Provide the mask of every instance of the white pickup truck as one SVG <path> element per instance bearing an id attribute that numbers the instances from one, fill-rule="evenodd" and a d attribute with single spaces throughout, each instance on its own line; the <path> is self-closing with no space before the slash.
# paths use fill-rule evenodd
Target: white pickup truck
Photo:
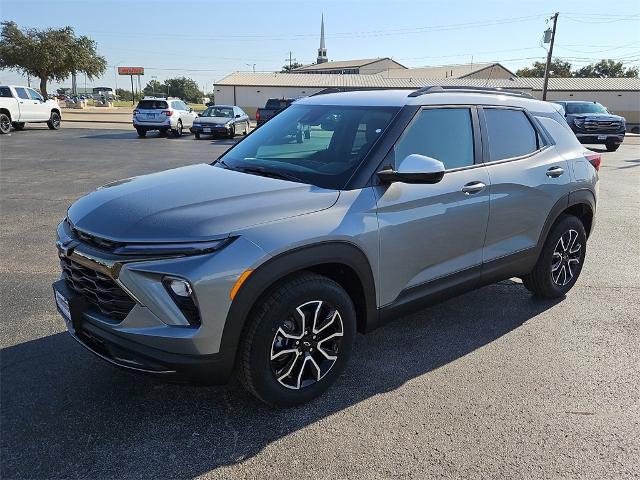
<path id="1" fill-rule="evenodd" d="M 46 100 L 35 90 L 31 88 L 22 86 L 0 86 L 0 134 L 6 134 L 10 132 L 12 127 L 17 130 L 22 130 L 26 122 L 42 123 L 46 122 L 49 128 L 56 131 L 60 127 L 61 119 L 61 114 L 59 105 L 53 100 Z"/>

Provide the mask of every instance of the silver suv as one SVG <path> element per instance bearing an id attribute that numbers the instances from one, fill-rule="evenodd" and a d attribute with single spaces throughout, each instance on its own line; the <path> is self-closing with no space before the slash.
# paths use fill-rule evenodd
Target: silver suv
<path id="1" fill-rule="evenodd" d="M 594 225 L 600 155 L 586 152 L 553 106 L 525 95 L 503 91 L 431 87 L 413 91 L 375 91 L 326 94 L 301 99 L 239 142 L 212 164 L 195 165 L 116 182 L 76 200 L 57 229 L 62 278 L 54 284 L 56 303 L 75 340 L 103 359 L 122 368 L 203 383 L 225 382 L 235 370 L 248 390 L 268 404 L 286 406 L 308 401 L 323 392 L 345 368 L 357 332 L 367 332 L 407 311 L 503 279 L 519 276 L 534 295 L 563 297 L 577 281 L 585 259 L 586 241 Z"/>
<path id="2" fill-rule="evenodd" d="M 176 136 L 181 136 L 184 130 L 192 127 L 197 115 L 187 104 L 178 98 L 169 97 L 165 98 L 145 97 L 138 104 L 136 108 L 133 112 L 133 125 L 137 132 L 139 137 L 145 137 L 148 130 L 157 130 L 162 134 L 172 134 Z"/>

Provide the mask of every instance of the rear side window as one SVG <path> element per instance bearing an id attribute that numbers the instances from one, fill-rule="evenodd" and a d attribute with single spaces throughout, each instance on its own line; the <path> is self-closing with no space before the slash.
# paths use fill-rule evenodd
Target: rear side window
<path id="1" fill-rule="evenodd" d="M 139 109 L 167 109 L 168 105 L 166 101 L 156 100 L 144 100 L 140 101 L 137 107 Z"/>
<path id="2" fill-rule="evenodd" d="M 30 99 L 30 98 L 25 88 L 15 88 L 16 92 L 19 98 L 24 99 Z"/>
<path id="3" fill-rule="evenodd" d="M 0 87 L 0 97 L 3 98 L 10 98 L 13 96 L 9 87 Z"/>
<path id="4" fill-rule="evenodd" d="M 474 153 L 473 130 L 470 110 L 466 108 L 448 108 L 446 109 L 426 109 L 420 112 L 415 120 L 404 133 L 394 148 L 396 167 L 407 156 L 411 154 L 418 154 L 434 158 L 442 162 L 447 170 L 474 165 Z"/>
<path id="5" fill-rule="evenodd" d="M 285 99 L 268 99 L 266 103 L 265 108 L 270 109 L 280 109 L 285 108 L 289 105 L 290 101 Z"/>
<path id="6" fill-rule="evenodd" d="M 487 133 L 489 144 L 489 160 L 494 161 L 518 157 L 532 153 L 538 149 L 538 135 L 528 118 L 522 110 L 484 108 L 484 113 L 486 121 Z"/>

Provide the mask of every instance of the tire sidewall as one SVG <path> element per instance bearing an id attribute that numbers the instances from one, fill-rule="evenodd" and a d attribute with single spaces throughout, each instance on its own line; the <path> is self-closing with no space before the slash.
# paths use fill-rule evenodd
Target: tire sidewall
<path id="1" fill-rule="evenodd" d="M 1 130 L 2 134 L 7 134 L 11 132 L 11 128 L 12 126 L 10 117 L 7 114 L 4 113 L 0 114 L 0 122 L 1 122 L 9 126 L 5 129 L 1 129 L 1 126 L 0 128 L 0 132 Z"/>
<path id="2" fill-rule="evenodd" d="M 352 302 L 344 290 L 332 281 L 322 282 L 314 281 L 313 283 L 287 292 L 272 309 L 263 315 L 253 337 L 250 354 L 250 367 L 252 375 L 253 385 L 258 396 L 269 404 L 281 406 L 290 406 L 309 401 L 324 392 L 335 380 L 340 374 L 347 362 L 352 351 L 356 333 L 356 318 L 355 309 Z M 337 361 L 320 381 L 299 390 L 289 389 L 280 384 L 275 377 L 271 369 L 270 358 L 272 342 L 277 330 L 283 320 L 298 306 L 313 300 L 322 300 L 327 302 L 338 309 L 342 318 L 344 330 Z"/>
<path id="3" fill-rule="evenodd" d="M 61 119 L 60 115 L 56 112 L 51 112 L 50 120 L 49 121 L 49 125 L 51 129 L 56 130 L 60 128 L 61 120 Z"/>

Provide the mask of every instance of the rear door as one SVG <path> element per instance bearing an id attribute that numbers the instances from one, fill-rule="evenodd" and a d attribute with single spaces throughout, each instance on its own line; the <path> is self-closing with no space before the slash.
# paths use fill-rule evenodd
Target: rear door
<path id="1" fill-rule="evenodd" d="M 570 178 L 567 162 L 559 153 L 557 149 L 531 116 L 522 109 L 496 107 L 484 107 L 479 109 L 483 139 L 485 164 L 491 179 L 490 197 L 491 207 L 485 247 L 485 263 L 518 253 L 523 253 L 536 246 L 547 218 L 553 206 L 567 194 Z"/>
<path id="2" fill-rule="evenodd" d="M 409 154 L 419 154 L 436 158 L 444 163 L 447 172 L 438 184 L 417 184 L 395 183 L 376 186 L 380 247 L 380 304 L 384 306 L 394 301 L 403 292 L 408 293 L 428 286 L 429 282 L 459 273 L 461 277 L 467 275 L 478 275 L 483 258 L 482 253 L 489 214 L 489 176 L 482 162 L 478 123 L 475 108 L 464 106 L 425 108 L 418 112 L 396 144 L 384 163 L 396 166 Z"/>

